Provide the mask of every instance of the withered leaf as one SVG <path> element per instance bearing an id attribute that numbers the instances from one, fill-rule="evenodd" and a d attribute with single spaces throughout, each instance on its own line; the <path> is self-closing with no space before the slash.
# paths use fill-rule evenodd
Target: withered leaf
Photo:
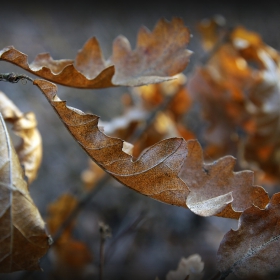
<path id="1" fill-rule="evenodd" d="M 49 247 L 50 237 L 46 234 L 44 221 L 42 219 L 28 192 L 27 184 L 24 177 L 20 164 L 9 137 L 3 118 L 0 114 L 0 165 L 0 198 L 1 202 L 0 213 L 0 272 L 4 273 L 22 270 L 35 270 L 40 269 L 39 264 L 39 260 L 47 251 Z"/>
<path id="2" fill-rule="evenodd" d="M 279 253 L 280 247 L 279 239 L 280 237 L 280 193 L 274 194 L 265 210 L 262 210 L 257 207 L 253 206 L 244 211 L 241 216 L 239 222 L 238 230 L 230 230 L 224 237 L 219 248 L 217 257 L 219 269 L 225 278 L 229 273 L 233 273 L 238 277 L 246 279 L 250 277 L 263 277 L 260 279 L 276 279 L 272 276 L 280 275 Z"/>
<path id="3" fill-rule="evenodd" d="M 108 136 L 98 129 L 98 117 L 92 114 L 86 114 L 75 108 L 67 107 L 65 101 L 61 101 L 56 94 L 57 89 L 54 84 L 41 80 L 35 80 L 34 84 L 38 86 L 44 94 L 72 135 L 93 160 L 102 168 L 122 183 L 140 193 L 169 204 L 186 207 L 186 202 L 191 189 L 190 199 L 189 200 L 193 210 L 200 215 L 216 215 L 223 211 L 233 201 L 234 210 L 222 212 L 224 217 L 238 218 L 241 212 L 233 211 L 242 211 L 254 204 L 264 208 L 268 200 L 266 192 L 260 187 L 251 186 L 253 177 L 251 172 L 246 171 L 234 173 L 231 156 L 221 161 L 217 164 L 207 165 L 208 174 L 203 168 L 203 160 L 201 154 L 201 148 L 195 140 L 186 142 L 183 138 L 172 138 L 163 140 L 148 148 L 134 161 L 131 155 L 125 152 L 123 148 L 123 140 Z M 246 198 L 240 196 L 245 192 L 237 189 L 246 187 Z M 218 199 L 220 201 L 220 208 L 215 206 Z M 201 207 L 202 203 L 206 206 L 206 212 Z M 215 207 L 214 211 L 208 211 L 210 207 Z M 197 198 L 202 194 L 203 201 Z M 192 171 L 188 178 L 188 169 Z M 210 205 L 208 200 L 212 201 Z"/>
<path id="4" fill-rule="evenodd" d="M 2 92 L 0 92 L 0 111 L 4 119 L 9 122 L 13 124 L 12 128 L 15 134 L 21 138 L 21 143 L 16 149 L 21 165 L 23 165 L 25 174 L 28 178 L 28 183 L 33 182 L 36 177 L 41 163 L 42 157 L 42 139 L 40 133 L 37 128 L 37 123 L 35 114 L 32 112 L 30 112 L 23 114 L 7 96 Z"/>
<path id="5" fill-rule="evenodd" d="M 84 46 L 82 50 L 79 51 L 75 60 L 53 60 L 49 54 L 41 54 L 36 57 L 34 61 L 29 65 L 26 55 L 20 52 L 11 46 L 5 48 L 0 51 L 0 59 L 10 62 L 38 76 L 56 83 L 72 87 L 83 88 L 104 88 L 114 86 L 137 86 L 152 83 L 162 82 L 171 79 L 170 77 L 183 71 L 187 65 L 191 52 L 186 49 L 190 36 L 188 28 L 184 26 L 183 21 L 178 18 L 174 18 L 170 23 L 163 19 L 159 21 L 152 32 L 143 27 L 139 30 L 136 49 L 132 51 L 128 40 L 122 36 L 117 37 L 113 44 L 113 50 L 111 58 L 106 61 L 104 59 L 98 41 L 94 38 L 89 39 Z"/>

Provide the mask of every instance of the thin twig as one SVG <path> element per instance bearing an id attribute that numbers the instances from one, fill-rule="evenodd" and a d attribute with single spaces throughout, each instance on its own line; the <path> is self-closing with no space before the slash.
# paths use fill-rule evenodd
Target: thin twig
<path id="1" fill-rule="evenodd" d="M 35 81 L 32 78 L 24 74 L 17 74 L 13 72 L 9 73 L 0 73 L 0 81 L 3 81 L 12 83 L 16 83 L 20 81 L 21 79 L 21 81 L 28 80 L 32 82 Z"/>
<path id="2" fill-rule="evenodd" d="M 114 238 L 109 247 L 107 248 L 105 256 L 105 260 L 107 260 L 108 261 L 112 255 L 110 252 L 111 252 L 114 247 L 115 247 L 119 240 L 123 238 L 127 235 L 132 231 L 134 231 L 139 224 L 140 223 L 144 220 L 143 219 L 146 215 L 142 213 L 140 213 L 138 217 L 130 224 L 126 227 L 116 236 L 114 236 Z"/>
<path id="3" fill-rule="evenodd" d="M 104 259 L 104 248 L 105 242 L 106 240 L 101 237 L 100 244 L 100 256 L 99 271 L 99 279 L 101 280 L 103 279 L 103 275 Z"/>

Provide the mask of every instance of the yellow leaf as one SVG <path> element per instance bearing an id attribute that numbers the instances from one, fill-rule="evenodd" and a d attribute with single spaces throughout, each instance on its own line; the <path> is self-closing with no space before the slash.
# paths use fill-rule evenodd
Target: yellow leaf
<path id="1" fill-rule="evenodd" d="M 11 272 L 21 270 L 35 270 L 40 269 L 39 264 L 39 260 L 48 250 L 51 238 L 46 234 L 44 221 L 42 219 L 37 208 L 34 204 L 29 194 L 26 182 L 23 177 L 23 172 L 16 154 L 12 145 L 2 116 L 0 115 L 0 193 L 1 204 L 0 209 L 0 272 Z"/>

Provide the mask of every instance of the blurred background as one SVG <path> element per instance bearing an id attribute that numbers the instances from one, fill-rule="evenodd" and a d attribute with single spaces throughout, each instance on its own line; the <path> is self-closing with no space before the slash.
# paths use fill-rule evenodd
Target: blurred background
<path id="1" fill-rule="evenodd" d="M 209 279 L 217 272 L 215 259 L 219 244 L 227 231 L 238 226 L 236 221 L 214 217 L 204 218 L 195 215 L 188 210 L 154 201 L 110 180 L 81 210 L 73 230 L 73 236 L 88 247 L 91 255 L 86 265 L 81 269 L 71 270 L 71 264 L 60 266 L 54 251 L 50 251 L 41 263 L 43 271 L 30 274 L 20 272 L 0 275 L 0 279 L 98 279 L 98 272 L 100 243 L 99 222 L 103 222 L 111 228 L 112 236 L 105 241 L 105 250 L 104 279 L 164 279 L 168 271 L 176 269 L 180 259 L 198 253 L 205 264 L 204 279 Z M 1 5 L 0 18 L 0 49 L 11 45 L 27 55 L 31 63 L 38 53 L 49 52 L 54 59 L 74 59 L 77 52 L 89 38 L 95 36 L 99 40 L 105 59 L 109 58 L 113 40 L 121 34 L 127 37 L 134 49 L 138 30 L 143 24 L 151 30 L 161 17 L 170 20 L 175 16 L 181 17 L 189 28 L 192 36 L 188 49 L 194 52 L 184 73 L 188 76 L 200 61 L 203 51 L 196 25 L 203 19 L 219 14 L 224 16 L 229 27 L 241 25 L 260 34 L 265 43 L 278 50 L 280 49 L 280 4 L 276 1 L 261 1 L 249 3 L 244 1 L 160 1 L 119 1 L 112 3 L 105 1 L 79 1 L 67 3 L 41 1 L 36 3 L 10 1 Z M 47 207 L 65 193 L 78 195 L 83 187 L 81 175 L 88 166 L 88 157 L 67 131 L 42 94 L 31 83 L 23 84 L 11 84 L 0 82 L 1 90 L 24 112 L 33 111 L 36 115 L 39 129 L 43 139 L 43 161 L 37 178 L 30 187 L 31 195 L 45 220 L 47 218 Z M 83 90 L 58 86 L 58 94 L 61 99 L 67 100 L 69 105 L 100 116 L 102 121 L 109 121 L 122 114 L 124 110 L 122 96 L 130 90 L 122 87 L 98 90 Z M 184 119 L 189 129 L 195 130 L 204 125 L 198 109 L 192 111 Z M 0 65 L 0 73 L 13 71 L 34 76 L 4 61 Z M 232 276 L 227 279 L 236 279 Z"/>

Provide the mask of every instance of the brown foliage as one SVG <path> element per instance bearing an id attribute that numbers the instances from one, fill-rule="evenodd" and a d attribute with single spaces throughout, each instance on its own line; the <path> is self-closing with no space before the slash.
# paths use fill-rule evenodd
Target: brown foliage
<path id="1" fill-rule="evenodd" d="M 8 47 L 0 51 L 0 59 L 13 63 L 38 76 L 66 86 L 82 88 L 103 88 L 113 86 L 137 86 L 173 80 L 168 84 L 141 87 L 133 91 L 141 97 L 140 106 L 130 105 L 130 109 L 113 123 L 99 127 L 99 117 L 68 106 L 57 95 L 57 86 L 44 80 L 35 80 L 34 84 L 40 89 L 74 138 L 101 169 L 94 168 L 94 177 L 91 170 L 85 177 L 88 185 L 93 184 L 103 176 L 103 170 L 127 187 L 152 198 L 166 203 L 187 208 L 201 216 L 216 216 L 240 220 L 238 230 L 227 232 L 218 251 L 218 265 L 223 278 L 232 272 L 241 277 L 265 277 L 279 271 L 277 260 L 278 238 L 278 206 L 280 202 L 280 195 L 275 193 L 270 202 L 266 192 L 262 187 L 254 185 L 253 171 L 234 172 L 235 159 L 231 156 L 222 156 L 229 152 L 234 155 L 241 153 L 249 163 L 256 162 L 268 176 L 279 179 L 279 65 L 279 53 L 264 44 L 259 36 L 240 27 L 235 28 L 220 41 L 221 22 L 213 21 L 200 25 L 206 48 L 212 48 L 211 56 L 205 66 L 197 69 L 190 82 L 188 88 L 195 99 L 199 100 L 203 108 L 203 115 L 211 123 L 206 135 L 209 143 L 205 153 L 219 159 L 211 163 L 205 163 L 202 148 L 197 140 L 188 140 L 194 136 L 179 121 L 191 104 L 185 82 L 172 78 L 186 67 L 190 54 L 186 47 L 189 41 L 189 32 L 180 19 L 175 18 L 170 22 L 160 20 L 152 32 L 143 27 L 138 34 L 136 49 L 132 50 L 127 39 L 121 35 L 114 41 L 112 55 L 109 60 L 104 59 L 98 41 L 94 38 L 90 39 L 78 53 L 75 60 L 53 60 L 49 54 L 40 54 L 29 66 L 27 56 L 12 47 Z M 0 259 L 0 272 L 10 272 L 23 269 L 38 269 L 38 259 L 48 250 L 48 237 L 45 232 L 43 222 L 27 191 L 27 185 L 3 121 L 1 120 L 1 199 L 0 233 L 5 237 L 1 240 Z M 16 134 L 22 138 L 22 145 L 17 151 L 31 181 L 35 178 L 41 157 L 41 140 L 36 127 L 36 121 L 33 113 L 23 114 L 1 93 L 0 98 L 0 110 L 6 120 L 13 123 Z M 72 238 L 72 230 L 76 222 L 72 221 L 64 230 L 54 247 L 57 265 L 61 268 L 81 269 L 93 259 L 85 244 Z M 48 225 L 51 233 L 55 233 L 77 205 L 76 198 L 64 194 L 49 207 Z M 168 279 L 201 277 L 202 264 L 196 256 L 181 262 L 177 271 L 168 273 Z M 144 137 L 135 146 L 121 139 L 131 139 L 139 123 L 145 123 L 152 109 L 156 113 L 153 121 L 143 133 Z M 163 112 L 156 111 L 164 102 L 167 95 L 173 96 Z M 240 146 L 240 136 L 237 131 L 240 127 L 247 135 Z M 198 275 L 194 276 L 190 270 L 192 265 L 197 269 Z M 110 124 L 114 137 L 106 136 Z M 26 261 L 26 252 L 33 255 Z"/>

